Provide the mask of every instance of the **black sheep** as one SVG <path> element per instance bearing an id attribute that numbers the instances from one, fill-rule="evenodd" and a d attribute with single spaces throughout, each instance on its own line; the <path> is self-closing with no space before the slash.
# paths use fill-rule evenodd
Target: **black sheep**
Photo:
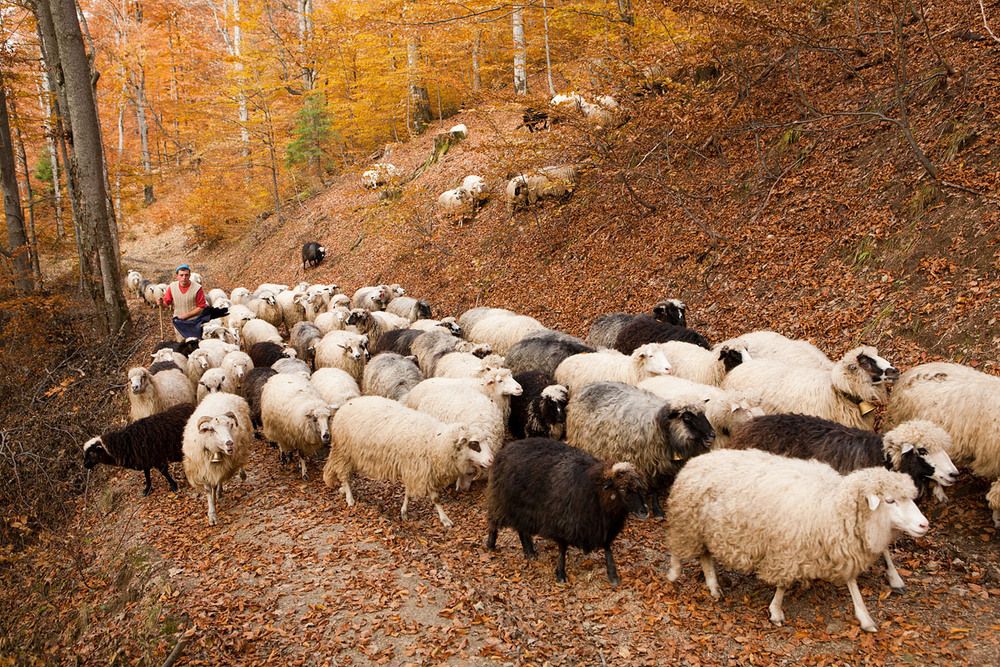
<path id="1" fill-rule="evenodd" d="M 254 344 L 248 349 L 247 353 L 253 363 L 255 368 L 266 367 L 270 366 L 278 360 L 292 356 L 290 352 L 286 354 L 286 348 L 281 345 L 267 341 L 263 341 Z"/>
<path id="2" fill-rule="evenodd" d="M 405 356 L 412 355 L 411 346 L 414 340 L 425 332 L 421 330 L 413 329 L 395 329 L 383 333 L 379 338 L 374 348 L 373 355 L 376 355 L 382 352 L 393 352 Z"/>
<path id="3" fill-rule="evenodd" d="M 499 528 L 509 527 L 517 531 L 526 559 L 536 557 L 532 536 L 538 535 L 555 541 L 559 548 L 556 575 L 557 582 L 566 583 L 565 560 L 567 546 L 573 546 L 588 552 L 603 547 L 609 581 L 614 587 L 620 584 L 610 545 L 621 531 L 630 512 L 640 518 L 648 518 L 649 510 L 644 500 L 647 483 L 630 463 L 602 461 L 587 453 L 558 441 L 541 438 L 514 441 L 498 453 L 490 470 L 486 499 L 488 523 L 487 548 L 495 549 Z"/>
<path id="4" fill-rule="evenodd" d="M 303 245 L 302 249 L 303 271 L 305 271 L 307 264 L 311 267 L 315 267 L 321 263 L 325 257 L 326 249 L 317 242 L 308 242 Z"/>
<path id="5" fill-rule="evenodd" d="M 530 437 L 543 437 L 555 439 L 561 439 L 565 431 L 566 413 L 565 409 L 568 401 L 567 387 L 557 384 L 550 375 L 537 371 L 528 371 L 514 375 L 514 379 L 522 388 L 522 394 L 510 398 L 509 430 L 515 439 Z"/>
<path id="6" fill-rule="evenodd" d="M 134 422 L 117 431 L 110 431 L 88 441 L 84 446 L 84 467 L 89 470 L 99 464 L 144 471 L 145 485 L 142 495 L 147 496 L 151 490 L 150 469 L 158 469 L 166 479 L 171 491 L 177 491 L 178 486 L 169 473 L 169 463 L 183 461 L 182 447 L 183 433 L 186 424 L 196 407 L 194 403 L 182 403 Z"/>
<path id="7" fill-rule="evenodd" d="M 262 427 L 261 416 L 261 393 L 267 380 L 279 373 L 269 366 L 263 366 L 261 367 L 255 367 L 247 372 L 243 380 L 241 387 L 241 393 L 243 397 L 249 405 L 252 423 L 256 427 Z"/>
<path id="8" fill-rule="evenodd" d="M 148 369 L 151 375 L 155 375 L 159 372 L 169 370 L 178 370 L 183 372 L 184 370 L 177 365 L 174 361 L 160 361 L 152 364 Z"/>
<path id="9" fill-rule="evenodd" d="M 939 449 L 917 437 L 921 434 L 909 426 L 909 433 L 898 428 L 883 435 L 847 426 L 818 417 L 795 414 L 778 414 L 761 416 L 743 423 L 733 430 L 729 449 L 758 449 L 794 458 L 815 459 L 825 462 L 843 475 L 862 468 L 880 466 L 911 476 L 920 494 L 924 493 L 937 471 L 932 459 Z M 950 484 L 954 475 L 948 470 L 942 472 L 944 481 Z"/>
<path id="10" fill-rule="evenodd" d="M 600 316 L 594 320 L 588 333 L 586 342 L 593 347 L 613 348 L 618 335 L 626 326 L 644 315 L 637 315 L 620 312 L 616 312 Z M 686 328 L 686 307 L 684 303 L 676 299 L 668 299 L 656 303 L 652 310 L 652 317 L 659 321 Z"/>
<path id="11" fill-rule="evenodd" d="M 529 334 L 511 347 L 505 356 L 505 365 L 515 374 L 531 371 L 538 371 L 548 375 L 554 374 L 557 367 L 564 359 L 575 354 L 596 352 L 595 348 L 591 347 L 579 338 L 554 330 L 545 330 Z"/>
<path id="12" fill-rule="evenodd" d="M 524 108 L 522 119 L 522 126 L 526 127 L 531 134 L 537 130 L 548 129 L 549 125 L 549 118 L 548 114 L 545 110 L 532 107 Z"/>
<path id="13" fill-rule="evenodd" d="M 186 357 L 190 355 L 199 345 L 199 339 L 195 338 L 190 338 L 182 342 L 174 341 L 163 341 L 159 343 L 154 347 L 153 352 L 154 353 L 162 349 L 170 349 Z"/>
<path id="14" fill-rule="evenodd" d="M 636 318 L 622 330 L 615 341 L 614 348 L 624 354 L 629 355 L 637 348 L 648 343 L 661 343 L 675 340 L 691 343 L 710 350 L 711 346 L 705 337 L 693 330 L 686 327 L 659 321 L 652 316 L 644 316 Z"/>

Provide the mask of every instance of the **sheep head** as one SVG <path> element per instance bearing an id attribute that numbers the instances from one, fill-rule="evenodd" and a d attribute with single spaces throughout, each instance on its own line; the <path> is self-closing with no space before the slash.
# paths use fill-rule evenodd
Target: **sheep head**
<path id="1" fill-rule="evenodd" d="M 204 450 L 211 453 L 232 454 L 234 446 L 234 439 L 232 431 L 239 428 L 239 420 L 232 411 L 219 415 L 204 415 L 200 417 L 197 423 L 198 430 Z"/>
<path id="2" fill-rule="evenodd" d="M 519 383 L 513 377 L 512 372 L 508 369 L 503 368 L 489 371 L 483 376 L 483 382 L 488 390 L 488 395 L 495 395 L 518 396 L 522 395 L 523 389 Z"/>
<path id="3" fill-rule="evenodd" d="M 130 370 L 128 375 L 131 393 L 136 394 L 143 393 L 150 386 L 151 376 L 148 370 L 144 368 L 138 367 Z"/>
<path id="4" fill-rule="evenodd" d="M 117 462 L 106 450 L 102 439 L 99 435 L 86 442 L 83 448 L 84 454 L 84 468 L 89 470 L 100 464 L 113 465 Z"/>
<path id="5" fill-rule="evenodd" d="M 907 472 L 907 468 L 915 464 L 907 459 L 919 458 L 925 465 L 924 475 L 944 487 L 949 486 L 955 482 L 959 471 L 950 458 L 948 451 L 952 445 L 952 438 L 947 432 L 932 422 L 924 420 L 910 420 L 897 426 L 883 436 L 883 449 L 887 458 L 891 459 L 894 470 Z"/>
<path id="6" fill-rule="evenodd" d="M 306 412 L 306 418 L 308 421 L 308 427 L 317 439 L 325 445 L 329 445 L 331 441 L 330 423 L 333 415 L 339 406 L 326 406 L 314 408 Z"/>
<path id="7" fill-rule="evenodd" d="M 463 474 L 474 474 L 478 476 L 492 465 L 494 456 L 489 447 L 483 444 L 487 439 L 487 434 L 480 429 L 464 425 L 455 425 L 448 436 L 452 441 L 452 451 L 459 468 Z"/>
<path id="8" fill-rule="evenodd" d="M 659 344 L 655 343 L 648 343 L 635 349 L 631 355 L 636 366 L 648 375 L 668 375 L 672 373 L 672 368 L 667 358 Z"/>
<path id="9" fill-rule="evenodd" d="M 664 437 L 666 452 L 675 461 L 689 458 L 708 451 L 715 439 L 716 434 L 705 414 L 705 401 L 696 403 L 672 405 L 668 403 L 661 408 L 657 414 L 656 419 L 659 428 Z"/>
<path id="10" fill-rule="evenodd" d="M 717 359 L 722 362 L 726 374 L 741 364 L 751 360 L 750 355 L 745 346 L 741 345 L 728 345 L 719 347 Z"/>
<path id="11" fill-rule="evenodd" d="M 603 476 L 602 505 L 610 505 L 619 504 L 624 506 L 627 510 L 638 518 L 645 519 L 649 517 L 649 508 L 645 501 L 645 497 L 648 490 L 646 481 L 642 474 L 629 462 L 619 462 L 612 465 L 598 464 L 604 466 Z"/>

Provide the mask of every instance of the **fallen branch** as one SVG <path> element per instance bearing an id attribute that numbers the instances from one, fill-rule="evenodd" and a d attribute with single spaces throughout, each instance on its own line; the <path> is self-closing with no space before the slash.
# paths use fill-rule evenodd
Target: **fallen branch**
<path id="1" fill-rule="evenodd" d="M 989 26 L 986 18 L 984 5 L 982 0 L 979 0 L 979 5 L 981 12 L 982 19 L 986 30 L 996 43 L 1000 43 L 1000 39 L 994 34 Z"/>
<path id="2" fill-rule="evenodd" d="M 647 210 L 640 218 L 645 218 L 658 210 L 657 207 L 644 201 L 635 191 L 624 174 L 620 174 L 619 178 L 622 183 L 633 199 L 635 201 Z"/>
<path id="3" fill-rule="evenodd" d="M 190 640 L 189 636 L 185 635 L 180 638 L 175 646 L 164 662 L 162 663 L 162 667 L 171 667 L 181 655 L 185 647 Z"/>

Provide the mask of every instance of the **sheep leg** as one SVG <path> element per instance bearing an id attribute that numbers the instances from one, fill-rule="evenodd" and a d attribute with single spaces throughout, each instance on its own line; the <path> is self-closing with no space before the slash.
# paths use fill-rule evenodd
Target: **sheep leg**
<path id="1" fill-rule="evenodd" d="M 568 580 L 565 569 L 565 563 L 567 544 L 563 542 L 558 542 L 559 553 L 558 554 L 557 563 L 555 573 L 557 583 L 567 583 Z"/>
<path id="2" fill-rule="evenodd" d="M 782 605 L 785 590 L 785 586 L 777 586 L 774 596 L 769 606 L 770 616 L 770 621 L 777 626 L 781 626 L 785 621 L 785 616 L 783 612 Z"/>
<path id="3" fill-rule="evenodd" d="M 658 491 L 654 488 L 650 494 L 650 504 L 654 518 L 659 519 L 664 519 L 665 515 L 660 505 Z"/>
<path id="4" fill-rule="evenodd" d="M 408 504 L 409 498 L 408 493 L 404 492 L 404 497 L 400 512 L 401 520 L 405 521 L 409 517 L 407 516 Z"/>
<path id="5" fill-rule="evenodd" d="M 534 548 L 532 535 L 526 532 L 518 531 L 518 533 L 526 560 L 532 560 L 537 558 L 537 553 Z"/>
<path id="6" fill-rule="evenodd" d="M 247 478 L 247 475 L 244 468 L 241 467 L 239 473 L 241 481 L 241 482 L 245 482 Z"/>
<path id="7" fill-rule="evenodd" d="M 158 468 L 159 472 L 163 475 L 168 483 L 169 487 L 172 492 L 178 492 L 178 486 L 176 482 L 169 473 L 169 469 L 168 465 L 163 465 L 162 467 Z"/>
<path id="8" fill-rule="evenodd" d="M 609 583 L 613 586 L 617 587 L 621 583 L 617 573 L 616 567 L 610 545 L 609 545 L 604 548 L 605 553 L 606 567 Z"/>
<path id="9" fill-rule="evenodd" d="M 216 525 L 217 520 L 216 505 L 216 487 L 210 487 L 207 493 L 209 525 L 213 526 Z"/>
<path id="10" fill-rule="evenodd" d="M 142 497 L 146 497 L 151 491 L 151 485 L 150 470 L 151 469 L 147 468 L 143 470 L 145 477 L 145 485 L 144 489 L 142 493 Z"/>
<path id="11" fill-rule="evenodd" d="M 682 568 L 682 563 L 680 558 L 672 554 L 670 565 L 667 575 L 668 581 L 675 582 L 680 576 Z"/>
<path id="12" fill-rule="evenodd" d="M 342 484 L 339 491 L 345 495 L 345 500 L 348 506 L 354 506 L 355 500 L 351 489 L 346 477 L 340 477 L 345 480 Z"/>
<path id="13" fill-rule="evenodd" d="M 300 452 L 298 456 L 299 460 L 302 480 L 307 481 L 308 479 L 307 468 L 305 459 Z"/>
<path id="14" fill-rule="evenodd" d="M 883 555 L 886 567 L 886 577 L 891 588 L 895 591 L 900 593 L 904 591 L 904 583 L 895 566 L 888 548 L 883 553 Z"/>
<path id="15" fill-rule="evenodd" d="M 866 607 L 855 578 L 846 582 L 850 592 L 854 606 L 855 616 L 864 630 L 868 632 L 875 632 L 879 629 L 871 617 Z"/>
<path id="16" fill-rule="evenodd" d="M 496 550 L 496 542 L 498 535 L 498 529 L 494 526 L 491 525 L 488 532 L 486 543 L 486 547 L 490 550 Z"/>
<path id="17" fill-rule="evenodd" d="M 432 502 L 437 510 L 439 518 L 443 525 L 448 528 L 453 527 L 453 522 L 446 514 L 443 507 L 440 502 L 440 498 L 436 492 L 431 497 Z"/>
<path id="18" fill-rule="evenodd" d="M 716 573 L 714 560 L 710 554 L 703 554 L 700 559 L 707 586 L 713 598 L 718 599 L 721 597 L 721 592 L 719 587 Z"/>

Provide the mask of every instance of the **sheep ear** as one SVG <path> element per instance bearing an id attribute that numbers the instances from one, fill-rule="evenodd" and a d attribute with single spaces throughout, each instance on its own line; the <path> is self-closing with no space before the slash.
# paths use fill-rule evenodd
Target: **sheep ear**
<path id="1" fill-rule="evenodd" d="M 232 419 L 238 429 L 240 425 L 239 421 L 235 413 L 231 411 L 227 412 L 226 412 L 224 416 L 229 418 Z"/>
<path id="2" fill-rule="evenodd" d="M 873 511 L 877 508 L 880 503 L 880 500 L 878 496 L 874 494 L 868 494 L 867 498 L 869 509 Z"/>
<path id="3" fill-rule="evenodd" d="M 610 489 L 614 486 L 614 482 L 612 478 L 608 478 L 606 482 L 605 481 L 604 489 Z"/>
<path id="4" fill-rule="evenodd" d="M 914 446 L 911 444 L 907 444 L 903 445 L 901 453 L 905 455 L 906 454 L 914 450 Z"/>

